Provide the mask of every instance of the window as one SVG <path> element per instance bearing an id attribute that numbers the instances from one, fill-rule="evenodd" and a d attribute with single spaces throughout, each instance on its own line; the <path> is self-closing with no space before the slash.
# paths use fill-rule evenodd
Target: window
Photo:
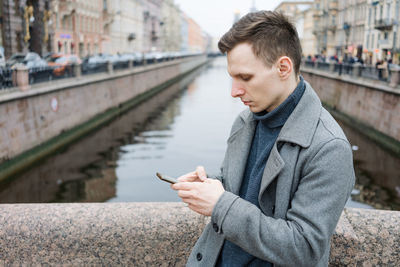
<path id="1" fill-rule="evenodd" d="M 372 11 L 371 8 L 369 8 L 368 13 L 368 24 L 370 27 L 371 23 L 371 15 Z"/>
<path id="2" fill-rule="evenodd" d="M 103 10 L 106 11 L 107 11 L 107 0 L 103 0 Z"/>
<path id="3" fill-rule="evenodd" d="M 371 44 L 371 48 L 374 48 L 375 47 L 374 40 L 374 36 L 376 35 L 372 34 Z"/>

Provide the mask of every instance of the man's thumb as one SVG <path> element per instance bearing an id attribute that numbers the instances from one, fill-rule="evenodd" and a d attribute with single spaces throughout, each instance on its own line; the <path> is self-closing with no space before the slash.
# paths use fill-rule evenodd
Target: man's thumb
<path id="1" fill-rule="evenodd" d="M 207 178 L 206 172 L 203 166 L 199 166 L 196 168 L 196 172 L 198 176 L 201 179 L 199 180 L 205 181 Z"/>

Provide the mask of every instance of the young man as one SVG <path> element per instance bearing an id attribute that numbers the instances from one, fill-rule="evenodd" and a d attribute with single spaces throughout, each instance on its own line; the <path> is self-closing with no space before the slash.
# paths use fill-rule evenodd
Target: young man
<path id="1" fill-rule="evenodd" d="M 299 74 L 301 55 L 301 47 L 295 27 L 280 13 L 262 11 L 248 14 L 233 26 L 220 40 L 219 47 L 223 53 L 227 53 L 228 71 L 233 80 L 231 92 L 232 97 L 239 97 L 249 109 L 241 113 L 233 124 L 220 174 L 216 179 L 207 178 L 204 168 L 199 166 L 194 172 L 181 176 L 178 183 L 172 186 L 193 211 L 211 217 L 211 221 L 207 226 L 193 249 L 186 265 L 191 266 L 328 266 L 330 239 L 354 184 L 355 179 L 350 145 L 338 124 L 322 106 L 319 99 L 311 87 Z"/>

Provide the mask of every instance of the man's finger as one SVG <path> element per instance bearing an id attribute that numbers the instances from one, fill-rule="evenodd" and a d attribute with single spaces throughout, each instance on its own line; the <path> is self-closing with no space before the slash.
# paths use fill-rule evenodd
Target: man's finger
<path id="1" fill-rule="evenodd" d="M 196 173 L 195 172 L 191 172 L 193 173 L 190 173 L 183 175 L 176 179 L 180 182 L 190 182 L 195 181 L 198 177 Z"/>
<path id="2" fill-rule="evenodd" d="M 198 182 L 179 182 L 177 183 L 172 185 L 172 189 L 177 190 L 191 190 L 195 188 L 197 186 Z"/>
<path id="3" fill-rule="evenodd" d="M 207 179 L 206 171 L 205 170 L 203 166 L 199 166 L 196 168 L 196 172 L 198 176 L 200 179 L 201 180 L 203 181 Z"/>
<path id="4" fill-rule="evenodd" d="M 192 192 L 187 190 L 179 190 L 178 192 L 178 196 L 183 199 L 186 204 L 188 202 L 186 201 L 192 197 Z"/>

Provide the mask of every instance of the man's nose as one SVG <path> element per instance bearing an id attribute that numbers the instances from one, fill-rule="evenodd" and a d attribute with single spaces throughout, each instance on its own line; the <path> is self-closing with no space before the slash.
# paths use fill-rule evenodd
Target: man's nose
<path id="1" fill-rule="evenodd" d="M 239 83 L 234 80 L 232 81 L 231 96 L 234 97 L 239 97 L 243 95 L 245 91 L 243 88 L 240 84 L 241 83 Z"/>

